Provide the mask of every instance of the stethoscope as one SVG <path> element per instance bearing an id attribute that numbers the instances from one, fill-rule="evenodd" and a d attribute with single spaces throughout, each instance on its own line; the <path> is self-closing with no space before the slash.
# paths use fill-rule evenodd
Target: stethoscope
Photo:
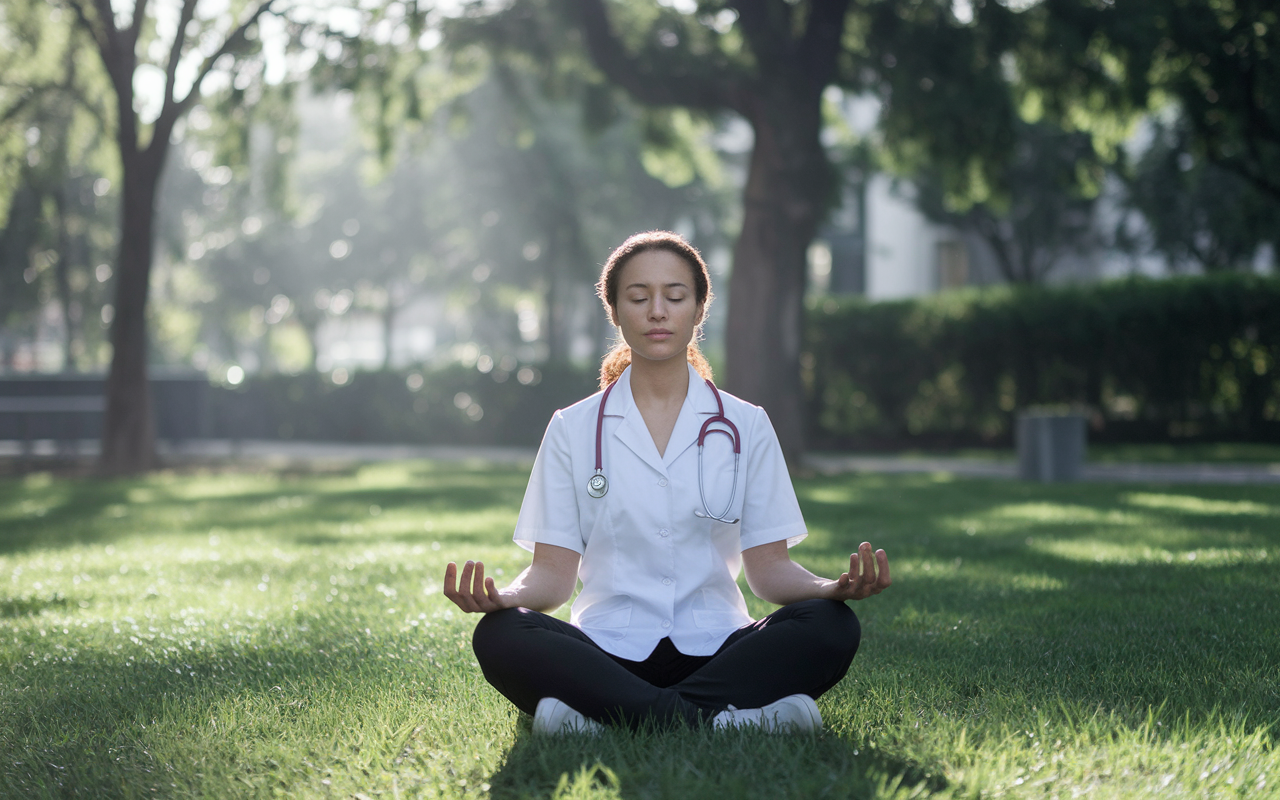
<path id="1" fill-rule="evenodd" d="M 697 439 L 698 453 L 698 483 L 703 510 L 694 510 L 695 516 L 731 524 L 739 523 L 740 518 L 728 519 L 727 515 L 732 507 L 735 498 L 739 472 L 740 442 L 739 432 L 733 422 L 724 415 L 723 403 L 719 392 L 711 380 L 707 379 L 706 383 L 713 393 L 717 402 L 718 412 L 703 423 Z M 724 510 L 719 514 L 712 514 L 705 496 L 703 469 L 703 459 L 705 440 L 708 434 L 721 433 L 731 438 L 734 454 L 734 476 L 730 498 Z M 616 380 L 605 389 L 599 406 L 595 442 L 595 473 L 587 482 L 587 493 L 594 498 L 602 498 L 608 492 L 608 481 L 603 472 L 603 420 L 606 401 L 617 382 Z M 722 423 L 728 429 L 711 427 Z"/>

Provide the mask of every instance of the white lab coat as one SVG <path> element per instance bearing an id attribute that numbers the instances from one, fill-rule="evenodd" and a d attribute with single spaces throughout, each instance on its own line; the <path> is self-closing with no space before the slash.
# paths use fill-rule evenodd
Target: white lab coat
<path id="1" fill-rule="evenodd" d="M 661 457 L 631 394 L 630 368 L 624 371 L 608 399 L 603 424 L 603 466 L 610 487 L 603 498 L 591 498 L 585 487 L 595 471 L 595 439 L 600 393 L 555 413 L 545 433 L 527 488 L 514 535 L 516 543 L 530 551 L 537 542 L 568 548 L 582 554 L 579 574 L 583 587 L 571 609 L 571 621 L 608 653 L 630 660 L 644 660 L 664 636 L 686 655 L 711 655 L 738 628 L 752 621 L 736 581 L 742 565 L 741 550 L 784 539 L 790 547 L 808 535 L 775 432 L 764 410 L 721 391 L 726 416 L 736 424 L 741 436 L 738 488 L 726 518 L 742 520 L 731 525 L 694 516 L 703 509 L 698 487 L 698 434 L 704 420 L 718 411 L 713 392 L 691 366 L 689 389 L 666 449 Z M 729 499 L 733 482 L 733 455 L 730 437 L 710 433 L 705 440 L 704 479 L 710 512 L 719 514 Z"/>

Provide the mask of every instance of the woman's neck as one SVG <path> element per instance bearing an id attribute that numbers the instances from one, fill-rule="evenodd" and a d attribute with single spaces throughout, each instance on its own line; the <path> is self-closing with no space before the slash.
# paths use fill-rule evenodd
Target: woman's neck
<path id="1" fill-rule="evenodd" d="M 651 404 L 663 406 L 673 404 L 682 404 L 688 392 L 689 376 L 685 358 L 672 358 L 661 361 L 650 361 L 633 357 L 631 365 L 631 391 L 634 399 L 642 408 Z"/>

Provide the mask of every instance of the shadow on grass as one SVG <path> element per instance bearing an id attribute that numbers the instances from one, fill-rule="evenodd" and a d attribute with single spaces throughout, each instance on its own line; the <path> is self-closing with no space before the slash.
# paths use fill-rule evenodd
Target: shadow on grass
<path id="1" fill-rule="evenodd" d="M 47 610 L 63 610 L 69 605 L 69 600 L 59 593 L 48 597 L 27 596 L 11 597 L 0 599 L 0 618 L 13 618 L 37 615 Z"/>
<path id="2" fill-rule="evenodd" d="M 925 795 L 947 787 L 942 776 L 927 774 L 921 767 L 860 746 L 858 742 L 827 734 L 816 736 L 771 735 L 748 731 L 649 730 L 636 733 L 611 730 L 598 737 L 586 736 L 548 737 L 531 734 L 526 718 L 500 769 L 489 779 L 494 800 L 584 796 L 595 791 L 622 798 L 757 797 L 780 798 L 871 797 L 887 786 L 919 787 Z"/>
<path id="3" fill-rule="evenodd" d="M 405 695 L 404 684 L 436 674 L 430 664 L 401 660 L 388 670 L 377 645 L 355 638 L 343 640 L 318 639 L 289 646 L 216 646 L 197 651 L 137 658 L 88 649 L 62 662 L 17 663 L 7 684 L 12 690 L 0 710 L 0 797 L 73 796 L 97 797 L 263 795 L 279 790 L 291 796 L 305 796 L 319 790 L 325 764 L 344 763 L 355 771 L 377 769 L 395 756 L 393 749 L 370 747 L 368 735 L 353 734 L 352 727 L 362 723 L 357 708 L 390 691 Z M 418 700 L 407 701 L 419 707 L 435 689 L 422 682 Z M 335 704 L 335 694 L 348 699 Z"/>
<path id="4" fill-rule="evenodd" d="M 84 478 L 31 483 L 27 480 L 0 481 L 0 556 L 34 549 L 110 543 L 141 533 L 171 533 L 205 537 L 213 525 L 231 533 L 242 531 L 270 531 L 280 540 L 315 545 L 350 542 L 350 537 L 323 530 L 344 523 L 371 523 L 372 508 L 385 519 L 401 513 L 428 521 L 434 517 L 456 517 L 489 512 L 510 516 L 518 508 L 528 474 L 518 469 L 485 469 L 462 467 L 446 471 L 428 464 L 409 465 L 395 486 L 362 485 L 357 476 L 298 476 L 272 472 L 263 472 L 260 480 L 227 492 L 218 488 L 219 475 L 191 477 L 210 482 L 210 491 L 203 495 L 175 484 L 172 473 L 132 480 Z M 362 541 L 413 541 L 451 538 L 447 526 L 436 526 L 432 531 L 370 532 Z"/>

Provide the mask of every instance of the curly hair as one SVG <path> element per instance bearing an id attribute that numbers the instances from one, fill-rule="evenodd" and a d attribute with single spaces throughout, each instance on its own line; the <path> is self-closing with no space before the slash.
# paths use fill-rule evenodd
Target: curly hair
<path id="1" fill-rule="evenodd" d="M 616 248 L 605 263 L 596 290 L 611 319 L 616 319 L 618 281 L 621 270 L 631 258 L 641 253 L 655 251 L 667 251 L 679 257 L 688 264 L 692 273 L 696 302 L 703 307 L 703 321 L 713 299 L 708 268 L 699 251 L 678 234 L 668 231 L 648 231 L 633 235 Z M 631 348 L 620 340 L 603 358 L 600 374 L 600 388 L 604 388 L 616 380 L 631 362 Z M 687 360 L 704 379 L 712 380 L 712 371 L 697 342 L 703 332 L 701 320 L 687 349 Z"/>

